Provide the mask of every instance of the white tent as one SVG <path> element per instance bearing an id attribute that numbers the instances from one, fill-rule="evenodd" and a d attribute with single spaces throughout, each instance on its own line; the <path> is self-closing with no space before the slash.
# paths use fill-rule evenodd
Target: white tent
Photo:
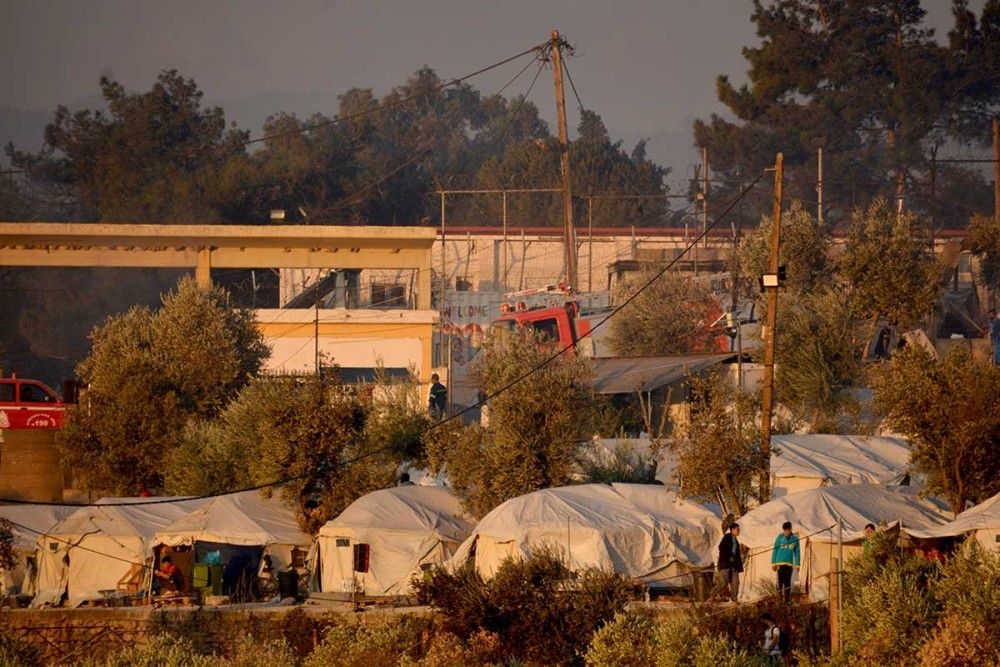
<path id="1" fill-rule="evenodd" d="M 588 484 L 541 490 L 509 500 L 488 513 L 477 525 L 473 534 L 462 546 L 451 563 L 458 565 L 466 560 L 475 545 L 475 565 L 484 576 L 492 576 L 505 559 L 527 556 L 540 547 L 552 547 L 565 556 L 572 570 L 591 568 L 616 571 L 650 585 L 664 584 L 677 586 L 689 583 L 684 575 L 690 568 L 710 565 L 713 547 L 721 536 L 721 523 L 714 513 L 700 506 L 681 500 L 676 493 L 661 485 L 615 484 Z"/>
<path id="2" fill-rule="evenodd" d="M 325 592 L 352 592 L 356 590 L 372 596 L 404 595 L 410 592 L 410 578 L 425 564 L 441 565 L 452 556 L 458 547 L 470 535 L 475 522 L 462 508 L 457 498 L 446 488 L 431 486 L 402 486 L 370 493 L 356 500 L 335 519 L 321 527 L 317 543 L 319 554 L 321 590 Z M 369 544 L 369 572 L 355 575 L 353 553 L 355 544 Z"/>
<path id="3" fill-rule="evenodd" d="M 71 514 L 74 508 L 65 506 L 51 505 L 14 504 L 0 506 L 0 518 L 13 522 L 11 526 L 13 536 L 12 547 L 14 567 L 9 570 L 0 568 L 0 593 L 34 595 L 37 572 L 37 560 L 29 567 L 29 559 L 35 559 L 38 537 L 48 531 Z"/>
<path id="4" fill-rule="evenodd" d="M 903 438 L 850 435 L 808 434 L 773 436 L 771 442 L 775 455 L 771 457 L 772 498 L 832 484 L 889 483 L 900 479 L 907 473 L 910 451 L 908 443 Z"/>
<path id="5" fill-rule="evenodd" d="M 37 606 L 58 602 L 64 592 L 71 603 L 104 597 L 101 591 L 115 591 L 126 581 L 141 577 L 150 553 L 151 541 L 155 532 L 199 506 L 203 501 L 161 498 L 109 498 L 100 500 L 97 504 L 79 509 L 38 539 L 38 593 L 33 604 Z M 156 501 L 158 504 L 130 504 Z"/>
<path id="6" fill-rule="evenodd" d="M 831 484 L 888 483 L 901 479 L 908 471 L 910 449 L 906 439 L 895 437 L 819 434 L 772 436 L 772 446 L 776 454 L 771 458 L 772 498 Z M 654 456 L 650 449 L 652 442 L 648 439 L 622 439 L 597 439 L 581 443 L 580 459 L 592 465 L 636 467 L 641 462 L 657 461 L 656 480 L 676 489 L 679 481 L 676 477 L 677 460 L 674 453 L 662 446 Z"/>
<path id="7" fill-rule="evenodd" d="M 843 521 L 843 550 L 845 561 L 861 551 L 865 524 L 872 523 L 893 530 L 924 530 L 944 524 L 948 518 L 946 507 L 920 497 L 915 490 L 908 487 L 855 484 L 826 486 L 780 497 L 752 510 L 738 520 L 741 532 L 740 542 L 751 549 L 741 584 L 741 598 L 760 597 L 762 583 L 776 581 L 771 568 L 771 549 L 784 521 L 792 521 L 794 533 L 800 537 L 801 568 L 798 580 L 798 586 L 808 586 L 811 599 L 820 600 L 827 598 L 831 557 L 837 557 L 837 520 Z"/>
<path id="8" fill-rule="evenodd" d="M 266 499 L 258 490 L 214 497 L 197 508 L 156 531 L 152 544 L 175 547 L 190 546 L 195 547 L 196 560 L 200 560 L 202 551 L 218 549 L 224 551 L 228 547 L 262 547 L 271 557 L 272 565 L 276 570 L 283 569 L 292 563 L 292 549 L 307 550 L 312 540 L 298 525 L 292 508 L 283 500 L 275 496 Z"/>
<path id="9" fill-rule="evenodd" d="M 924 531 L 914 530 L 909 532 L 914 536 L 920 538 L 932 538 L 955 537 L 970 534 L 987 550 L 1000 549 L 1000 493 L 991 498 L 961 513 L 952 521 L 942 526 L 932 528 Z"/>

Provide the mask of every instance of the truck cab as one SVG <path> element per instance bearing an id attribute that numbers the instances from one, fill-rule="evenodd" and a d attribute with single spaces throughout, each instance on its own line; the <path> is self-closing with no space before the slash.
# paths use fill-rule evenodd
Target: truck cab
<path id="1" fill-rule="evenodd" d="M 59 429 L 63 426 L 65 414 L 68 404 L 63 402 L 53 390 L 42 381 L 13 377 L 0 379 L 0 428 L 19 429 Z"/>

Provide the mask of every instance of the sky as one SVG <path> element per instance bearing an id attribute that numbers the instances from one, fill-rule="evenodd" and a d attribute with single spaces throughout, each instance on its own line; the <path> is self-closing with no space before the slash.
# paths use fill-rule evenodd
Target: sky
<path id="1" fill-rule="evenodd" d="M 737 82 L 745 80 L 746 64 L 740 49 L 756 41 L 749 0 L 505 0 L 486 2 L 471 0 L 333 0 L 241 1 L 2 0 L 3 20 L 0 24 L 0 139 L 37 149 L 42 127 L 58 103 L 77 108 L 98 104 L 98 78 L 106 73 L 133 90 L 146 90 L 161 70 L 173 68 L 197 81 L 207 101 L 224 106 L 228 117 L 258 136 L 263 119 L 275 111 L 334 113 L 338 94 L 357 85 L 383 93 L 422 65 L 433 67 L 443 78 L 461 76 L 546 40 L 550 29 L 557 28 L 578 49 L 568 65 L 584 105 L 600 113 L 612 134 L 629 144 L 648 136 L 651 156 L 678 169 L 697 159 L 690 147 L 692 119 L 724 111 L 715 96 L 715 77 L 724 72 Z M 950 0 L 924 0 L 929 22 L 943 37 L 950 22 Z M 549 121 L 555 118 L 551 78 L 540 79 L 531 97 Z M 515 64 L 470 81 L 485 92 L 494 92 L 520 68 Z M 522 93 L 531 77 L 519 80 L 509 92 Z"/>

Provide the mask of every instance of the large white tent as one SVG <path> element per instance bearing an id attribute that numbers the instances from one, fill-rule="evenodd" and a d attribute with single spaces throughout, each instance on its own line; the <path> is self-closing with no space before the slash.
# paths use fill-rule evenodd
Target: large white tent
<path id="1" fill-rule="evenodd" d="M 922 538 L 935 538 L 956 537 L 968 535 L 973 537 L 987 550 L 1000 549 L 1000 493 L 989 499 L 961 513 L 952 521 L 944 525 L 926 530 L 914 530 L 909 532 L 915 537 Z"/>
<path id="2" fill-rule="evenodd" d="M 156 531 L 152 545 L 164 545 L 172 547 L 194 547 L 197 561 L 202 559 L 201 551 L 216 550 L 225 551 L 227 547 L 258 547 L 268 553 L 276 570 L 283 569 L 292 564 L 292 549 L 307 550 L 313 539 L 298 526 L 293 509 L 283 500 L 275 496 L 265 497 L 258 491 L 247 491 L 212 498 L 197 508 Z"/>
<path id="3" fill-rule="evenodd" d="M 738 520 L 741 532 L 739 541 L 752 549 L 744 564 L 745 569 L 741 585 L 741 597 L 752 599 L 761 596 L 761 584 L 776 581 L 771 568 L 771 549 L 784 521 L 792 521 L 794 533 L 800 537 L 801 569 L 798 576 L 798 586 L 807 587 L 812 600 L 821 600 L 827 598 L 831 559 L 837 557 L 838 545 L 837 532 L 838 522 L 842 522 L 843 553 L 845 561 L 861 552 L 865 525 L 870 522 L 889 530 L 924 530 L 943 525 L 949 518 L 945 505 L 920 497 L 914 488 L 865 484 L 825 486 L 780 497 L 752 510 Z"/>
<path id="4" fill-rule="evenodd" d="M 0 506 L 0 518 L 12 522 L 11 526 L 13 539 L 11 545 L 14 562 L 14 567 L 10 569 L 0 568 L 0 591 L 4 594 L 17 594 L 34 595 L 37 572 L 37 561 L 29 568 L 29 560 L 35 557 L 38 538 L 70 515 L 74 511 L 71 507 L 55 505 L 11 504 Z"/>
<path id="5" fill-rule="evenodd" d="M 525 557 L 542 547 L 554 548 L 565 557 L 571 570 L 593 568 L 616 571 L 650 585 L 680 585 L 689 583 L 685 574 L 690 568 L 710 565 L 713 548 L 721 536 L 721 523 L 714 513 L 698 505 L 683 500 L 674 492 L 661 485 L 615 484 L 588 484 L 540 490 L 509 500 L 488 513 L 477 525 L 473 534 L 462 546 L 451 563 L 458 565 L 465 561 L 475 548 L 475 565 L 484 576 L 492 576 L 505 559 Z"/>
<path id="6" fill-rule="evenodd" d="M 404 595 L 410 593 L 410 579 L 425 564 L 440 565 L 450 558 L 474 528 L 474 521 L 462 508 L 457 498 L 447 488 L 431 486 L 402 486 L 370 493 L 356 500 L 337 517 L 321 528 L 317 542 L 319 555 L 320 587 L 323 592 L 361 592 L 373 596 Z M 358 544 L 369 544 L 369 572 L 354 574 L 354 546 Z"/>
<path id="7" fill-rule="evenodd" d="M 910 451 L 907 441 L 901 438 L 872 436 L 820 434 L 774 435 L 771 440 L 774 454 L 771 459 L 772 498 L 832 484 L 890 483 L 901 479 L 907 473 Z"/>
<path id="8" fill-rule="evenodd" d="M 822 434 L 794 434 L 773 436 L 772 443 L 774 454 L 771 459 L 771 498 L 832 484 L 889 483 L 902 479 L 908 471 L 910 449 L 906 439 L 894 437 Z M 581 443 L 581 459 L 591 465 L 636 467 L 641 463 L 657 462 L 656 480 L 675 488 L 684 481 L 676 478 L 677 456 L 664 446 L 653 454 L 651 439 L 597 439 Z"/>
<path id="9" fill-rule="evenodd" d="M 110 498 L 100 500 L 97 504 L 79 509 L 38 538 L 39 573 L 35 606 L 57 603 L 65 591 L 71 604 L 85 600 L 103 598 L 102 591 L 116 591 L 124 581 L 142 575 L 150 556 L 151 542 L 155 532 L 199 506 L 204 501 L 160 498 Z"/>

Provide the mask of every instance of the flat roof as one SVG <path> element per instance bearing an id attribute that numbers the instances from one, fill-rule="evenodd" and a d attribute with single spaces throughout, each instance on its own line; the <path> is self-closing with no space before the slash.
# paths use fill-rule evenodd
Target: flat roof
<path id="1" fill-rule="evenodd" d="M 270 247 L 282 245 L 301 248 L 424 249 L 432 247 L 438 233 L 434 227 L 310 225 L 200 225 L 22 222 L 0 222 L 0 246 L 77 246 L 90 247 L 129 246 L 147 248 L 174 247 Z"/>

